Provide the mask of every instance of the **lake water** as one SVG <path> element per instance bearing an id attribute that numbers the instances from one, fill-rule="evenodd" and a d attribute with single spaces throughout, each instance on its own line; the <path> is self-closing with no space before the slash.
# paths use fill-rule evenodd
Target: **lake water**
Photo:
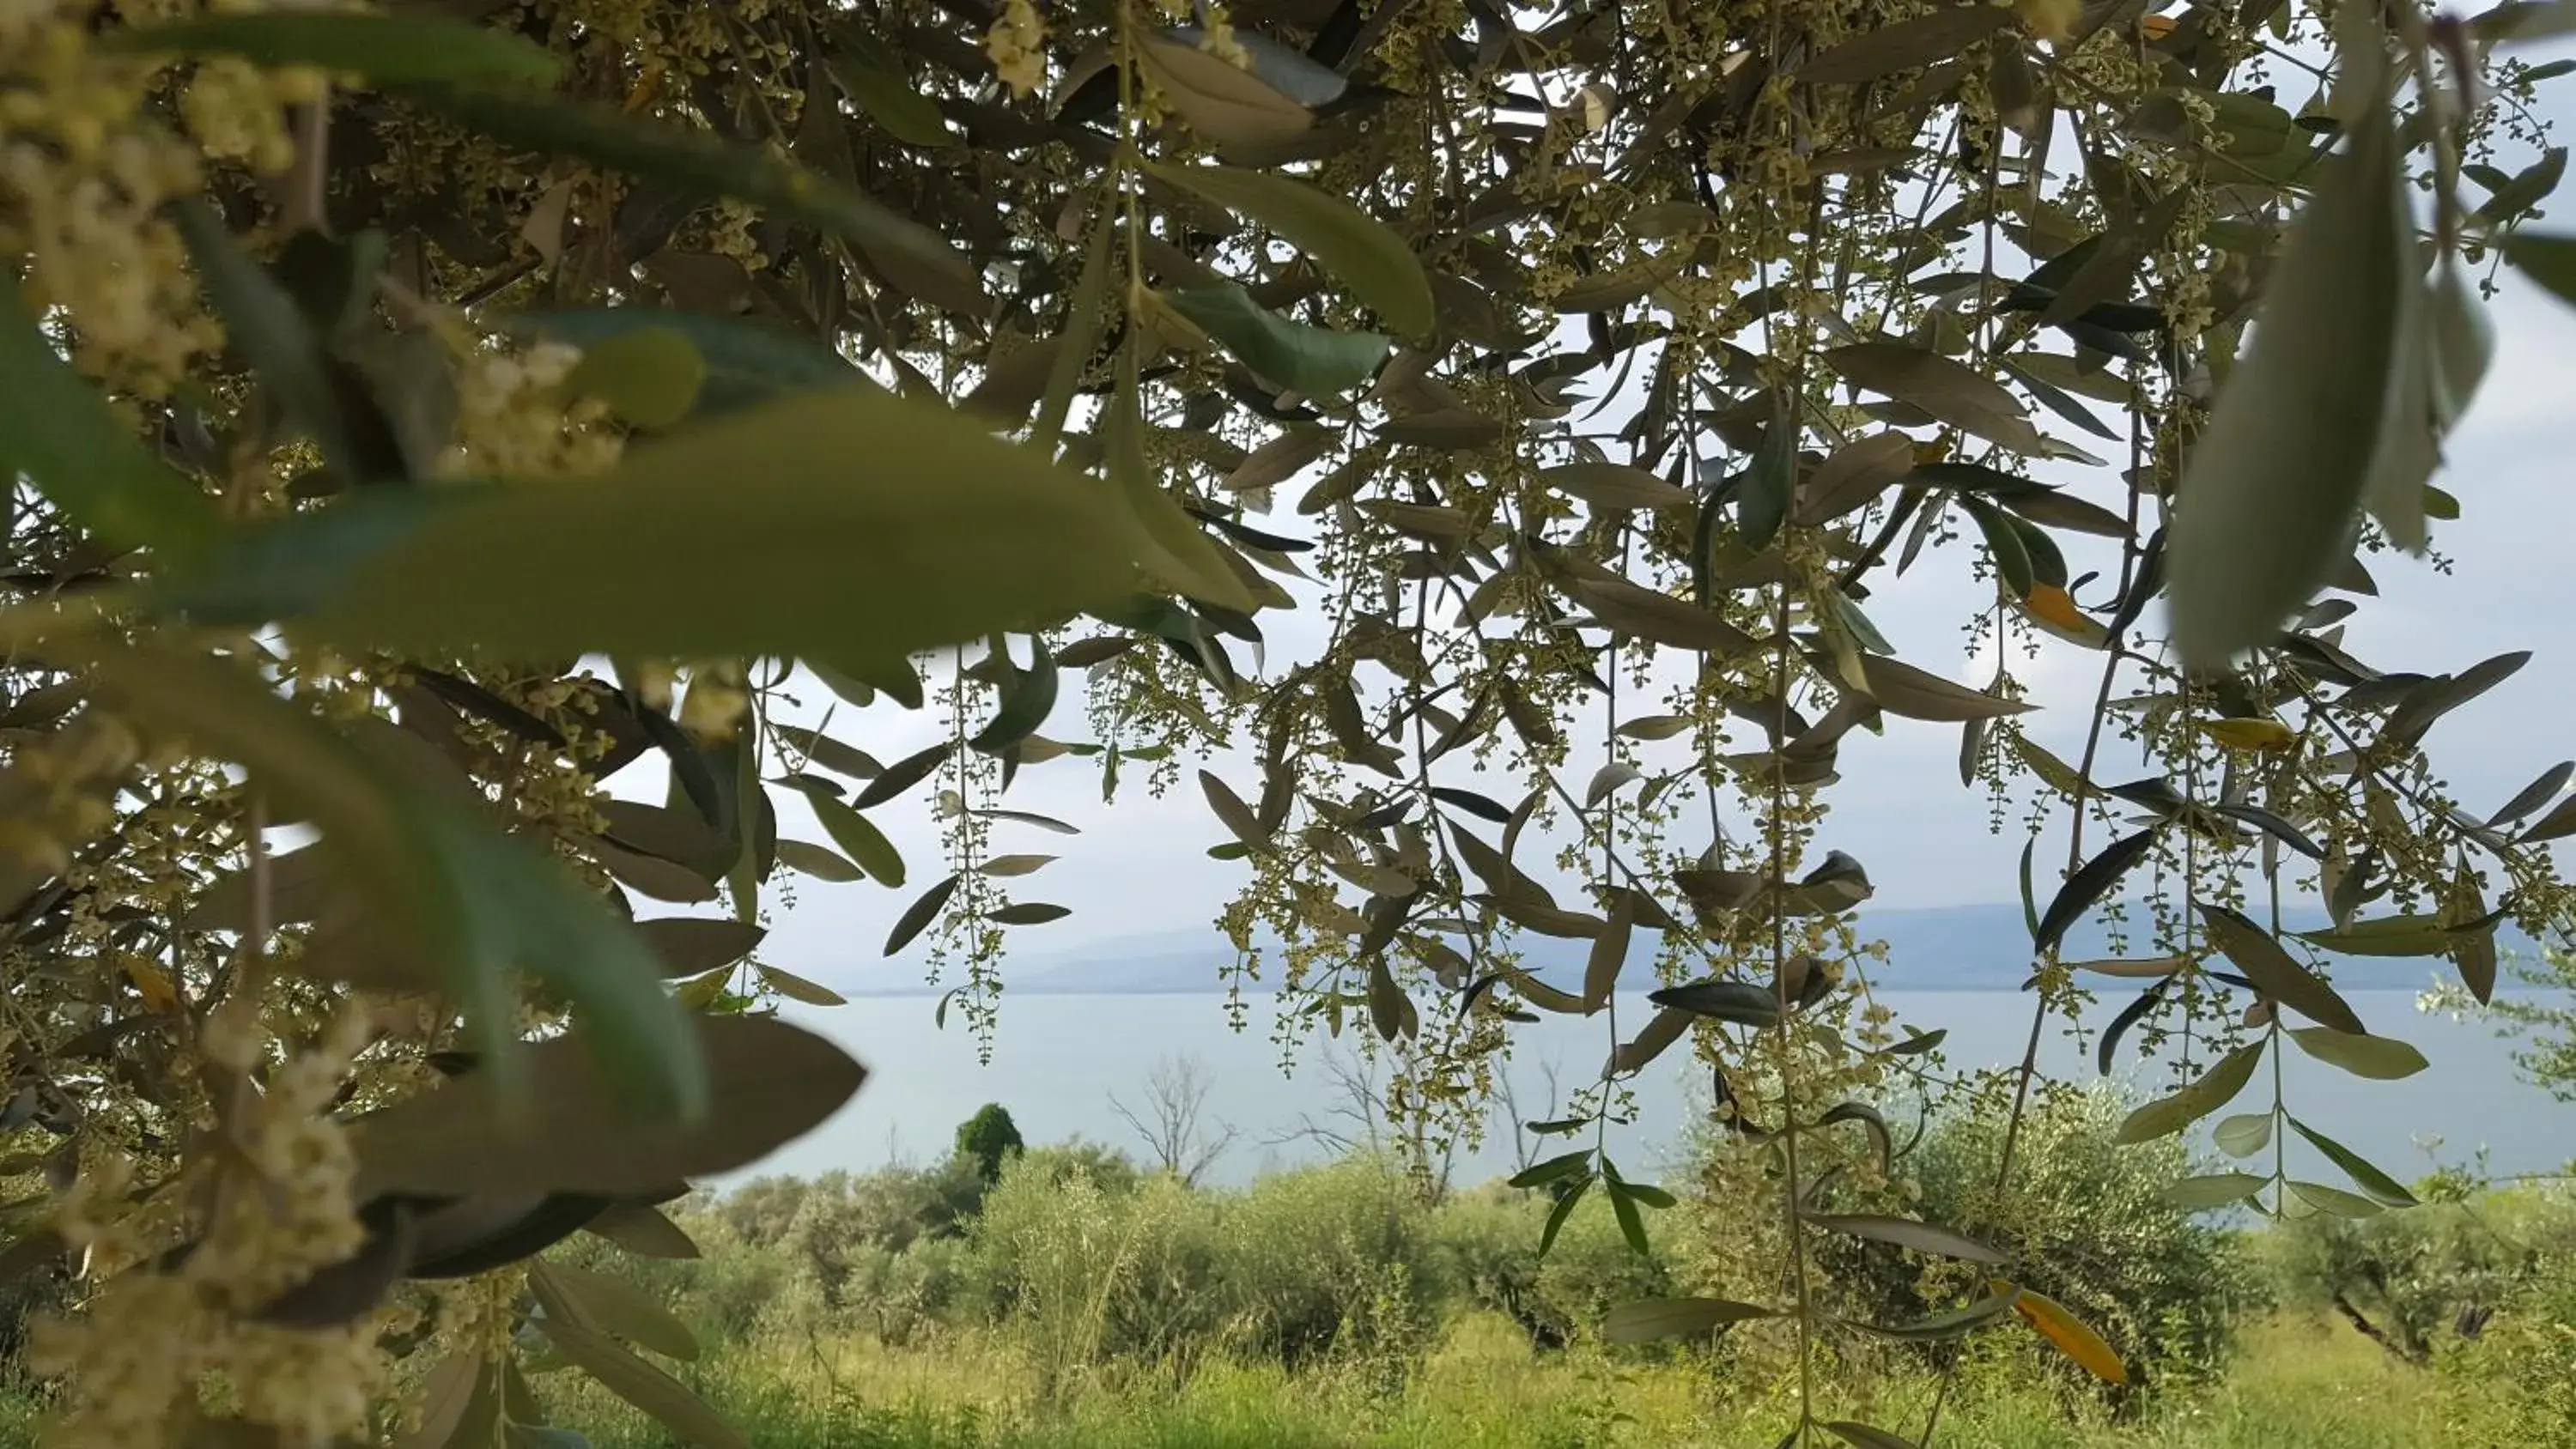
<path id="1" fill-rule="evenodd" d="M 1325 1052 L 1350 1052 L 1321 1034 L 1288 1076 L 1270 1036 L 1272 998 L 1251 997 L 1247 1029 L 1231 1030 L 1220 996 L 1203 995 L 1029 996 L 1004 1001 L 991 1065 L 978 1064 L 975 1040 L 956 1016 L 936 1029 L 931 997 L 866 998 L 830 1010 L 790 1006 L 789 1016 L 847 1046 L 871 1071 L 861 1093 L 828 1124 L 718 1187 L 761 1173 L 811 1174 L 944 1156 L 956 1125 L 987 1101 L 1004 1104 L 1031 1143 L 1080 1136 L 1138 1153 L 1142 1144 L 1109 1105 L 1113 1093 L 1143 1114 L 1145 1078 L 1159 1056 L 1194 1056 L 1210 1079 L 1205 1114 L 1236 1129 L 1236 1142 L 1208 1174 L 1211 1181 L 1240 1183 L 1265 1169 L 1330 1155 L 1332 1148 L 1297 1133 L 1305 1121 L 1349 1126 Z M 2516 1079 L 2508 1044 L 2484 1024 L 2419 1013 L 2413 992 L 2355 991 L 2348 998 L 2375 1032 L 2412 1041 L 2432 1065 L 2404 1082 L 2363 1081 L 2308 1058 L 2286 1043 L 2285 1090 L 2292 1113 L 2406 1180 L 2439 1163 L 2470 1164 L 2482 1148 L 2491 1173 L 2555 1171 L 2576 1157 L 2576 1109 Z M 2018 1062 L 2027 1033 L 2031 998 L 2015 992 L 1883 993 L 1901 1022 L 1917 1030 L 1948 1029 L 1943 1047 L 1953 1071 Z M 1704 1110 L 1705 1076 L 1683 1070 L 1687 1047 L 1677 1046 L 1636 1081 L 1639 1120 L 1614 1132 L 1612 1155 L 1637 1173 L 1671 1156 L 1690 1112 Z M 1568 1093 L 1597 1074 L 1609 1041 L 1602 1021 L 1550 1016 L 1520 1029 L 1511 1073 L 1525 1118 L 1544 1112 L 1546 1062 Z M 1509 1127 L 1498 1114 L 1481 1151 L 1461 1154 L 1454 1177 L 1465 1185 L 1513 1170 Z M 2092 1078 L 2090 1055 L 2054 1020 L 2043 1047 L 2043 1066 L 2056 1076 Z M 2269 1100 L 2268 1071 L 2247 1088 L 2234 1110 L 2256 1110 Z M 2335 1184 L 2343 1180 L 2322 1160 L 2301 1166 L 2294 1147 L 2292 1173 Z M 1623 996 L 1618 1015 L 1629 1032 L 1654 1009 Z M 2141 1081 L 2134 1052 L 2122 1070 Z M 2117 1005 L 2087 1015 L 2098 1026 Z"/>

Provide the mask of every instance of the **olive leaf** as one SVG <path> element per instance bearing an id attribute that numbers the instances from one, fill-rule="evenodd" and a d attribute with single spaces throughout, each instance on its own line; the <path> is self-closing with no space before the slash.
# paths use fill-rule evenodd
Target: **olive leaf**
<path id="1" fill-rule="evenodd" d="M 546 86 L 555 82 L 562 64 L 555 54 L 513 33 L 429 15 L 338 13 L 289 9 L 254 13 L 214 14 L 107 31 L 95 43 L 108 53 L 233 57 L 264 68 L 309 67 L 381 82 L 462 82 Z"/>
<path id="2" fill-rule="evenodd" d="M 2429 1066 L 2421 1051 L 2404 1041 L 2364 1034 L 2353 1034 L 2322 1026 L 2290 1029 L 2289 1035 L 2305 1053 L 2355 1075 L 2378 1080 L 2395 1080 L 2414 1075 Z"/>
<path id="3" fill-rule="evenodd" d="M 1868 505 L 1887 489 L 1905 477 L 1915 464 L 1915 440 L 1901 433 L 1885 432 L 1854 440 L 1829 455 L 1804 480 L 1793 516 L 1800 525 L 1817 526 Z"/>
<path id="4" fill-rule="evenodd" d="M 671 188 L 743 202 L 777 218 L 796 220 L 848 239 L 878 258 L 895 258 L 953 290 L 980 294 L 974 267 L 937 232 L 840 183 L 755 148 L 733 144 L 711 134 L 627 114 L 618 108 L 518 90 L 382 78 L 383 89 L 471 130 L 544 155 L 567 155 Z"/>
<path id="5" fill-rule="evenodd" d="M 2267 996 L 2335 1030 L 2358 1036 L 2366 1030 L 2355 1012 L 2327 983 L 2297 961 L 2263 927 L 2229 907 L 2203 902 L 2198 908 L 2214 944 Z"/>
<path id="6" fill-rule="evenodd" d="M 1863 654 L 1859 665 L 1871 699 L 1885 712 L 1920 721 L 1958 723 L 1974 719 L 1988 719 L 2026 713 L 2036 706 L 1986 694 L 1883 655 Z"/>
<path id="7" fill-rule="evenodd" d="M 1637 1071 L 1654 1060 L 1687 1032 L 1697 1013 L 1678 1007 L 1664 1006 L 1634 1037 L 1616 1047 L 1604 1069 L 1604 1077 L 1618 1077 Z"/>
<path id="8" fill-rule="evenodd" d="M 2273 1132 L 2274 1113 L 2268 1112 L 2234 1115 L 2220 1121 L 2213 1130 L 2214 1141 L 2221 1150 L 2234 1157 L 2247 1158 L 2261 1151 L 2270 1144 Z"/>
<path id="9" fill-rule="evenodd" d="M 2326 1185 L 2292 1179 L 2285 1182 L 2289 1192 L 2315 1211 L 2342 1218 L 2355 1219 L 2377 1216 L 2384 1206 L 2370 1198 Z"/>
<path id="10" fill-rule="evenodd" d="M 2339 954 L 2378 957 L 2421 957 L 2441 954 L 2450 947 L 2452 931 L 2436 916 L 2403 914 L 2356 921 L 2340 928 L 2296 933 L 2302 941 Z"/>
<path id="11" fill-rule="evenodd" d="M 1175 111 L 1207 139 L 1220 145 L 1256 145 L 1290 140 L 1303 134 L 1314 124 L 1314 113 L 1251 72 L 1194 43 L 1157 36 L 1143 36 L 1135 44 L 1144 70 Z"/>
<path id="12" fill-rule="evenodd" d="M 2294 1116 L 2283 1114 L 2289 1126 L 2343 1171 L 2374 1201 L 2389 1207 L 2413 1207 L 2418 1201 L 2409 1191 L 2383 1171 L 2340 1143 L 2309 1127 Z"/>
<path id="13" fill-rule="evenodd" d="M 1434 301 L 1426 274 L 1411 249 L 1393 232 L 1349 202 L 1294 178 L 1232 167 L 1175 165 L 1148 161 L 1144 169 L 1154 177 L 1265 225 L 1309 256 L 1325 272 L 1343 282 L 1397 334 L 1413 338 L 1430 332 L 1434 321 Z"/>
<path id="14" fill-rule="evenodd" d="M 6 437 L 9 462 L 69 519 L 113 547 L 155 546 L 184 558 L 216 539 L 222 524 L 211 498 L 146 452 L 101 394 L 73 371 L 46 338 L 16 276 L 0 269 L 0 437 Z"/>
<path id="15" fill-rule="evenodd" d="M 895 955 L 932 923 L 962 879 L 958 874 L 951 874 L 927 889 L 909 905 L 890 932 L 883 953 L 887 956 Z"/>
<path id="16" fill-rule="evenodd" d="M 1918 1449 L 1914 1442 L 1900 1435 L 1859 1421 L 1841 1420 L 1819 1421 L 1821 1426 L 1856 1449 Z"/>
<path id="17" fill-rule="evenodd" d="M 1803 1215 L 1805 1221 L 1813 1226 L 1872 1241 L 1887 1243 L 1929 1254 L 1987 1264 L 2001 1264 L 2006 1256 L 1995 1248 L 1950 1228 L 1914 1219 L 1874 1214 L 1808 1214 Z"/>
<path id="18" fill-rule="evenodd" d="M 670 917 L 635 922 L 635 930 L 660 963 L 664 977 L 692 976 L 737 963 L 755 949 L 766 936 L 766 927 L 735 920 Z"/>
<path id="19" fill-rule="evenodd" d="M 612 1204 L 587 1224 L 584 1230 L 611 1242 L 627 1252 L 641 1256 L 677 1260 L 697 1259 L 702 1255 L 696 1244 L 664 1214 L 652 1206 L 632 1202 Z"/>
<path id="20" fill-rule="evenodd" d="M 335 643 L 424 653 L 468 645 L 522 657 L 598 652 L 692 658 L 759 652 L 878 658 L 1052 620 L 1124 595 L 1144 541 L 1122 509 L 1030 450 L 998 441 L 958 416 L 869 389 L 804 392 L 735 412 L 634 448 L 608 473 L 532 487 L 453 485 L 435 490 L 374 491 L 243 534 L 178 581 L 166 602 L 206 622 L 249 626 L 284 617 Z"/>
<path id="21" fill-rule="evenodd" d="M 537 1260 L 528 1267 L 532 1283 L 540 1280 L 586 1324 L 638 1346 L 682 1361 L 695 1361 L 701 1354 L 695 1335 L 648 1292 L 627 1280 L 562 1263 Z"/>
<path id="22" fill-rule="evenodd" d="M 1778 1310 L 1717 1298 L 1680 1298 L 1640 1301 L 1615 1305 L 1606 1313 L 1602 1322 L 1603 1336 L 1613 1343 L 1635 1343 L 1702 1334 L 1724 1325 L 1750 1319 L 1778 1316 Z"/>
<path id="23" fill-rule="evenodd" d="M 2115 1140 L 2124 1145 L 2140 1143 L 2175 1133 L 2226 1105 L 2242 1090 L 2263 1055 L 2264 1043 L 2257 1040 L 2228 1052 L 2191 1084 L 2132 1111 L 2116 1131 Z"/>
<path id="24" fill-rule="evenodd" d="M 2117 1355 L 2098 1334 L 2057 1301 L 2023 1288 L 2015 1294 L 2012 1307 L 2066 1357 L 2099 1379 L 2119 1386 L 2129 1383 L 2129 1374 Z"/>
<path id="25" fill-rule="evenodd" d="M 1766 1027 L 1776 1024 L 1782 1012 L 1776 992 L 1747 982 L 1712 979 L 1657 990 L 1648 997 L 1654 1004 L 1679 1012 L 1747 1026 Z"/>
<path id="26" fill-rule="evenodd" d="M 2043 955 L 2055 949 L 2072 927 L 2119 882 L 2122 877 L 2151 851 L 2158 830 L 2154 826 L 2113 842 L 2085 864 L 2059 888 L 2034 931 L 2033 953 Z"/>
<path id="27" fill-rule="evenodd" d="M 1908 344 L 1869 342 L 1828 349 L 1819 354 L 1825 364 L 1855 386 L 1896 398 L 1949 425 L 2020 454 L 2045 453 L 2046 441 L 2028 422 L 2021 404 L 2003 387 L 1963 363 Z"/>
<path id="28" fill-rule="evenodd" d="M 1953 5 L 1907 20 L 1876 26 L 1819 53 L 1797 68 L 1795 78 L 1802 82 L 1817 85 L 1857 83 L 1947 60 L 2014 22 L 2011 9 L 1988 5 Z"/>
<path id="29" fill-rule="evenodd" d="M 2187 1210 L 2202 1211 L 2230 1205 L 2251 1197 L 2270 1182 L 2269 1178 L 2238 1172 L 2189 1176 L 2168 1185 L 2160 1194 L 2164 1201 Z"/>
<path id="30" fill-rule="evenodd" d="M 1691 506 L 1691 496 L 1675 485 L 1643 469 L 1604 461 L 1560 465 L 1540 470 L 1536 476 L 1541 485 L 1564 493 L 1599 509 L 1616 510 L 1681 508 Z"/>
<path id="31" fill-rule="evenodd" d="M 853 864 L 871 878 L 888 887 L 900 887 L 905 881 L 905 867 L 900 853 L 879 829 L 855 808 L 827 797 L 812 797 L 808 802 L 820 823 Z"/>
<path id="32" fill-rule="evenodd" d="M 704 1070 L 707 1111 L 695 1120 L 678 1122 L 637 1113 L 623 1090 L 597 1067 L 584 1028 L 518 1049 L 529 1090 L 515 1101 L 499 1094 L 491 1072 L 480 1071 L 437 1085 L 350 1124 L 358 1165 L 355 1193 L 362 1200 L 393 1192 L 435 1196 L 526 1193 L 650 1194 L 677 1180 L 719 1173 L 752 1162 L 823 1123 L 857 1091 L 867 1072 L 838 1047 L 814 1034 L 771 1017 L 701 1016 L 685 1025 Z"/>
<path id="33" fill-rule="evenodd" d="M 1120 350 L 1115 388 L 1103 426 L 1110 478 L 1146 541 L 1139 558 L 1147 571 L 1169 585 L 1205 602 L 1241 611 L 1256 609 L 1258 602 L 1207 535 L 1161 486 L 1146 459 L 1135 348 Z"/>
<path id="34" fill-rule="evenodd" d="M 762 965 L 754 969 L 760 981 L 783 996 L 806 1004 L 826 1007 L 846 1005 L 848 1000 L 838 993 L 809 980 L 777 968 Z"/>
<path id="35" fill-rule="evenodd" d="M 832 51 L 825 63 L 833 78 L 866 115 L 891 135 L 909 145 L 932 148 L 950 147 L 956 143 L 935 100 L 904 75 L 900 55 L 879 43 L 864 25 L 843 17 L 829 27 Z"/>
<path id="36" fill-rule="evenodd" d="M 1009 905 L 987 913 L 984 918 L 997 924 L 1016 926 L 1042 924 L 1063 918 L 1071 913 L 1070 908 L 1053 903 L 1023 902 Z"/>
<path id="37" fill-rule="evenodd" d="M 837 884 L 852 883 L 866 878 L 866 872 L 855 863 L 827 848 L 811 842 L 790 838 L 781 838 L 776 843 L 776 857 L 779 863 L 819 880 Z"/>
<path id="38" fill-rule="evenodd" d="M 1634 908 L 1631 896 L 1623 895 L 1611 906 L 1605 925 L 1593 942 L 1586 968 L 1584 998 L 1588 1008 L 1596 1011 L 1608 1005 L 1627 957 L 1634 925 Z"/>
<path id="39" fill-rule="evenodd" d="M 1379 334 L 1341 332 L 1290 321 L 1259 305 L 1240 285 L 1228 284 L 1220 287 L 1177 290 L 1169 294 L 1170 305 L 1213 337 L 1260 376 L 1299 393 L 1328 396 L 1341 393 L 1370 378 L 1388 351 L 1389 341 Z"/>
<path id="40" fill-rule="evenodd" d="M 525 968 L 580 1006 L 589 1029 L 574 1042 L 647 1110 L 693 1117 L 707 1106 L 708 1081 L 680 1015 L 661 989 L 659 967 L 639 937 L 543 852 L 475 817 L 465 807 L 408 786 L 308 712 L 277 697 L 254 675 L 223 660 L 152 645 L 78 647 L 67 641 L 53 647 L 53 663 L 84 668 L 105 696 L 217 758 L 239 762 L 288 818 L 318 824 L 336 868 L 392 926 L 392 934 L 432 965 L 489 1045 L 514 1026 L 507 1005 L 506 972 Z M 516 1063 L 505 1053 L 482 1081 L 517 1086 Z"/>
<path id="41" fill-rule="evenodd" d="M 2375 99 L 2353 129 L 2350 149 L 2329 165 L 2276 266 L 2250 350 L 2232 371 L 2185 465 L 2168 551 L 2174 644 L 2188 667 L 2217 667 L 2247 648 L 2269 642 L 2284 619 L 2327 579 L 2349 548 L 2357 512 L 2380 447 L 2396 354 L 2411 317 L 2413 232 L 2392 122 Z"/>
<path id="42" fill-rule="evenodd" d="M 657 1367 L 628 1351 L 605 1333 L 584 1326 L 569 1311 L 544 1313 L 537 1321 L 542 1333 L 565 1357 L 619 1397 L 646 1413 L 700 1449 L 752 1449 L 751 1442 L 681 1383 Z M 538 1288 L 541 1304 L 549 1290 Z"/>
<path id="43" fill-rule="evenodd" d="M 643 331 L 671 332 L 688 341 L 704 372 L 695 399 L 695 412 L 711 416 L 797 391 L 865 384 L 867 377 L 838 354 L 781 325 L 755 318 L 717 316 L 698 312 L 627 306 L 623 307 L 522 312 L 504 319 L 513 334 L 533 339 L 551 339 L 588 351 Z"/>

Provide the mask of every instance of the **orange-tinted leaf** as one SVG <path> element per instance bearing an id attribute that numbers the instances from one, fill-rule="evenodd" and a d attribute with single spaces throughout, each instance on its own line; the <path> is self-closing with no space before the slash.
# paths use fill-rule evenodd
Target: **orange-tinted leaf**
<path id="1" fill-rule="evenodd" d="M 2237 749 L 2272 751 L 2287 747 L 2297 739 L 2296 733 L 2278 721 L 2265 718 L 2232 718 L 2202 721 L 2197 725 L 2201 732 L 2226 747 Z"/>
<path id="2" fill-rule="evenodd" d="M 2052 585 L 2040 584 L 2033 587 L 2023 603 L 2033 616 L 2066 629 L 2080 631 L 2098 629 L 2098 625 L 2078 609 L 2065 589 Z"/>
<path id="3" fill-rule="evenodd" d="M 2026 1289 L 2020 1289 L 2013 1301 L 2015 1310 L 2074 1363 L 2106 1382 L 2124 1385 L 2130 1381 L 2125 1366 L 2107 1343 L 2062 1304 Z M 2001 1280 L 1990 1280 L 1990 1287 L 1997 1292 L 2013 1291 L 2014 1286 Z"/>
<path id="4" fill-rule="evenodd" d="M 154 964 L 140 957 L 128 956 L 124 963 L 124 971 L 137 990 L 147 1010 L 157 1015 L 175 1011 L 179 1005 L 176 991 L 169 977 Z"/>

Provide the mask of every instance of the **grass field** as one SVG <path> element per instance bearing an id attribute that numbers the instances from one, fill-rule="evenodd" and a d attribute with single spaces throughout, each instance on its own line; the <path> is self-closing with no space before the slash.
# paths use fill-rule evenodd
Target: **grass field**
<path id="1" fill-rule="evenodd" d="M 1790 1422 L 1784 1405 L 1723 1398 L 1703 1373 L 1685 1365 L 1619 1365 L 1580 1350 L 1538 1355 L 1503 1321 L 1481 1316 L 1462 1319 L 1399 1388 L 1371 1382 L 1366 1374 L 1204 1365 L 1180 1383 L 1141 1377 L 1071 1386 L 1050 1397 L 1003 1344 L 968 1340 L 904 1351 L 856 1340 L 782 1343 L 718 1354 L 684 1375 L 732 1416 L 759 1449 L 1525 1449 L 1775 1444 Z M 2231 1372 L 2218 1384 L 2166 1393 L 2128 1422 L 1991 1367 L 1971 1371 L 1945 1413 L 1939 1442 L 1962 1449 L 2477 1449 L 2566 1440 L 2483 1437 L 2480 1408 L 2454 1380 L 2401 1365 L 2348 1329 L 2319 1320 L 2279 1318 L 2252 1327 Z M 548 1398 L 556 1423 L 581 1427 L 601 1449 L 665 1449 L 672 1441 L 640 1416 L 587 1387 Z M 1915 1380 L 1888 1392 L 1872 1417 L 1910 1432 L 1920 1430 L 1930 1384 Z"/>

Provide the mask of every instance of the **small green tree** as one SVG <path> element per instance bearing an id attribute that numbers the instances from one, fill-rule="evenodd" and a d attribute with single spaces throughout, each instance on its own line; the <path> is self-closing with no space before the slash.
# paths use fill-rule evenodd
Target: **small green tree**
<path id="1" fill-rule="evenodd" d="M 958 1127 L 955 1139 L 956 1154 L 976 1163 L 982 1180 L 988 1184 L 998 1180 L 1005 1157 L 1020 1153 L 1025 1147 L 1024 1140 L 1007 1110 L 998 1103 L 987 1103 Z"/>

